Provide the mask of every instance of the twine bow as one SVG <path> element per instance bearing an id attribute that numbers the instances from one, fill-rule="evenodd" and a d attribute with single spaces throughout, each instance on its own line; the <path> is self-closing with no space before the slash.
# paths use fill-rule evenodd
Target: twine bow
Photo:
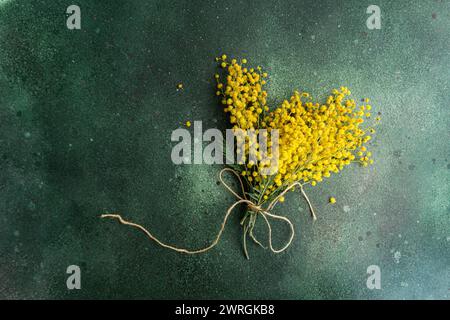
<path id="1" fill-rule="evenodd" d="M 149 238 L 161 246 L 165 248 L 173 250 L 177 252 L 188 254 L 198 254 L 208 251 L 217 245 L 225 228 L 228 218 L 238 204 L 246 204 L 249 210 L 241 221 L 241 225 L 245 224 L 244 229 L 244 252 L 247 258 L 249 258 L 246 243 L 247 232 L 254 242 L 265 248 L 256 238 L 253 233 L 253 229 L 255 225 L 257 215 L 261 215 L 266 223 L 268 230 L 268 240 L 270 250 L 275 253 L 280 253 L 287 249 L 291 244 L 295 234 L 294 227 L 291 221 L 286 217 L 274 214 L 270 212 L 276 205 L 281 197 L 295 186 L 299 186 L 301 191 L 307 202 L 314 220 L 317 220 L 312 206 L 305 192 L 301 183 L 297 182 L 293 183 L 281 193 L 265 208 L 247 199 L 243 183 L 239 173 L 230 168 L 226 168 L 220 171 L 219 177 L 220 181 L 230 193 L 232 193 L 238 200 L 229 207 L 225 215 L 219 231 L 215 239 L 209 246 L 196 250 L 191 250 L 183 248 L 179 248 L 162 242 L 141 225 L 125 220 L 118 214 L 103 214 L 100 218 L 109 218 L 116 219 L 122 224 L 130 226 L 138 229 L 145 233 Z M 285 245 L 280 249 L 274 249 L 272 243 L 272 229 L 268 217 L 273 219 L 285 221 L 289 226 L 291 231 L 289 239 Z M 236 193 L 228 184 L 223 181 L 223 172 L 231 172 L 237 177 L 241 187 L 242 196 Z"/>

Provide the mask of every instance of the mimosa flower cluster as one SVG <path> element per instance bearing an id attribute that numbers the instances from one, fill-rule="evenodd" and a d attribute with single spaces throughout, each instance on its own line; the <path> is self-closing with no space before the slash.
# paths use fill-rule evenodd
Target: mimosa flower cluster
<path id="1" fill-rule="evenodd" d="M 371 139 L 375 129 L 366 124 L 371 117 L 371 106 L 367 98 L 359 107 L 355 100 L 350 97 L 351 93 L 347 87 L 335 88 L 325 101 L 321 103 L 314 100 L 308 92 L 295 91 L 289 100 L 285 100 L 276 108 L 272 108 L 267 105 L 267 92 L 264 88 L 268 75 L 260 66 L 254 67 L 247 66 L 247 60 L 228 59 L 226 54 L 216 59 L 225 71 L 223 77 L 216 73 L 217 87 L 216 95 L 220 97 L 225 112 L 229 114 L 230 123 L 237 132 L 236 139 L 249 139 L 238 135 L 243 130 L 254 130 L 257 135 L 260 129 L 266 129 L 269 137 L 268 147 L 270 143 L 270 131 L 277 128 L 279 135 L 277 151 L 278 171 L 275 175 L 262 175 L 260 168 L 271 167 L 272 153 L 262 159 L 257 141 L 247 141 L 244 158 L 249 160 L 250 145 L 256 150 L 256 162 L 251 160 L 241 164 L 240 173 L 250 188 L 250 194 L 256 194 L 257 205 L 272 199 L 293 183 L 299 181 L 313 186 L 324 179 L 330 177 L 332 173 L 338 173 L 346 166 L 356 162 L 363 166 L 367 166 L 373 163 L 372 156 L 366 145 Z"/>

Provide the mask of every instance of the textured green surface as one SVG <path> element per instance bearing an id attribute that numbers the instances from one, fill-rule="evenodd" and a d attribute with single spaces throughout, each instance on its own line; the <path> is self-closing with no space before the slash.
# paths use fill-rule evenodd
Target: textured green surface
<path id="1" fill-rule="evenodd" d="M 450 291 L 450 110 L 449 1 L 376 1 L 382 11 L 382 30 L 367 30 L 365 10 L 373 1 L 260 1 L 256 3 L 227 1 L 75 1 L 82 9 L 82 31 L 69 31 L 65 24 L 65 10 L 73 1 L 2 1 L 0 8 L 0 298 L 238 298 L 338 299 L 423 298 L 449 299 Z M 368 96 L 383 119 L 371 148 L 376 164 L 368 170 L 355 166 L 307 191 L 318 212 L 318 221 L 312 223 L 303 200 L 294 192 L 276 211 L 292 218 L 298 235 L 287 252 L 276 255 L 250 244 L 251 261 L 243 259 L 238 212 L 231 219 L 219 246 L 206 255 L 186 256 L 162 249 L 137 232 L 112 221 L 102 221 L 97 217 L 105 211 L 118 211 L 151 229 L 157 236 L 173 244 L 201 247 L 214 237 L 227 207 L 235 200 L 216 181 L 220 166 L 173 166 L 170 160 L 170 133 L 187 120 L 204 120 L 204 127 L 225 127 L 226 120 L 214 96 L 212 74 L 217 70 L 213 57 L 223 52 L 267 67 L 270 77 L 268 91 L 274 102 L 288 97 L 295 87 L 322 97 L 337 85 L 348 85 L 356 99 Z M 66 287 L 66 268 L 73 263 L 82 268 L 82 290 L 69 291 Z M 381 267 L 382 291 L 366 289 L 366 267 L 375 264 Z M 285 228 L 278 227 L 275 239 L 279 245 L 286 237 Z M 334 207 L 326 203 L 329 195 L 338 198 Z M 181 81 L 186 89 L 179 93 L 174 86 Z M 263 238 L 264 226 L 260 223 L 259 234 Z"/>

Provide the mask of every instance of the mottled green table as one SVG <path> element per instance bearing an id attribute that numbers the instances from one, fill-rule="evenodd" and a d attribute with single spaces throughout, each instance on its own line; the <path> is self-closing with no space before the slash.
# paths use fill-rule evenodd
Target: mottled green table
<path id="1" fill-rule="evenodd" d="M 382 14 L 381 30 L 369 30 L 366 25 L 368 1 L 223 1 L 61 1 L 0 0 L 0 298 L 229 298 L 346 299 L 415 298 L 448 299 L 450 295 L 450 72 L 450 6 L 448 1 L 376 1 Z M 174 166 L 170 160 L 172 131 L 188 120 L 203 120 L 204 127 L 225 128 L 226 119 L 214 96 L 215 56 L 224 52 L 267 67 L 270 77 L 268 88 L 274 104 L 289 96 L 294 88 L 304 89 L 321 98 L 334 87 L 346 84 L 357 99 L 369 96 L 376 112 L 381 112 L 382 120 L 371 147 L 376 163 L 366 170 L 354 165 L 308 191 L 319 217 L 313 224 L 303 199 L 295 192 L 277 210 L 291 218 L 298 234 L 287 252 L 277 255 L 250 244 L 251 261 L 243 259 L 239 212 L 232 216 L 220 245 L 205 255 L 187 256 L 168 251 L 147 240 L 144 235 L 114 222 L 99 220 L 100 213 L 116 211 L 148 227 L 159 237 L 171 243 L 195 247 L 206 245 L 215 235 L 226 209 L 235 200 L 216 180 L 222 166 L 200 165 Z M 81 6 L 81 31 L 66 28 L 66 8 L 73 3 Z M 77 264 L 82 271 L 81 290 L 66 289 L 66 267 Z M 368 290 L 366 283 L 369 265 L 380 266 L 382 290 Z M 276 227 L 275 243 L 286 240 L 286 228 Z M 329 195 L 338 198 L 335 206 L 327 203 Z M 183 82 L 184 90 L 176 91 L 176 84 Z M 259 235 L 264 238 L 264 226 L 260 224 Z"/>

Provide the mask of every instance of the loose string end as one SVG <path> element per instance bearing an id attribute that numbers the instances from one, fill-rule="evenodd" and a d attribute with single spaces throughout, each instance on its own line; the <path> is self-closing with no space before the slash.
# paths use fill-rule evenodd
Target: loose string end
<path id="1" fill-rule="evenodd" d="M 122 220 L 121 216 L 117 214 L 104 214 L 100 215 L 100 218 L 104 219 L 105 218 L 110 218 L 115 219 Z"/>
<path id="2" fill-rule="evenodd" d="M 246 226 L 244 227 L 243 240 L 243 248 L 245 256 L 247 259 L 248 261 L 249 259 L 248 251 L 247 249 L 246 238 L 248 230 L 248 227 Z"/>
<path id="3" fill-rule="evenodd" d="M 302 185 L 300 183 L 300 189 L 302 194 L 307 202 L 308 205 L 314 222 L 315 221 L 317 220 L 317 217 L 315 213 L 312 205 L 307 195 L 304 190 Z"/>

